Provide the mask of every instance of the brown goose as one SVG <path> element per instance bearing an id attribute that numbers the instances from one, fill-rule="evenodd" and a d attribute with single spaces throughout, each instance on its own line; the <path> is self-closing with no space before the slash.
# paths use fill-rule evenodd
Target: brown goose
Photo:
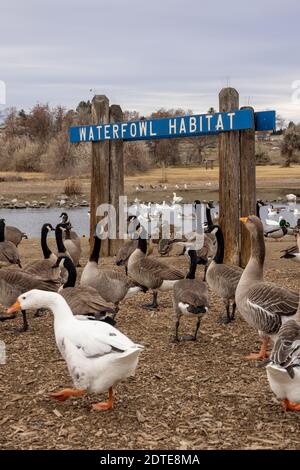
<path id="1" fill-rule="evenodd" d="M 130 277 L 140 285 L 152 290 L 153 294 L 153 300 L 151 304 L 144 306 L 147 308 L 152 310 L 158 308 L 157 299 L 158 290 L 164 291 L 171 290 L 175 282 L 185 277 L 181 271 L 158 260 L 147 257 L 147 241 L 145 237 L 145 231 L 141 229 L 138 241 L 138 246 L 131 255 L 128 262 L 128 273 Z"/>
<path id="2" fill-rule="evenodd" d="M 83 270 L 80 282 L 80 286 L 90 286 L 96 289 L 102 298 L 107 302 L 113 303 L 118 311 L 119 302 L 143 290 L 141 286 L 138 285 L 129 278 L 123 273 L 109 269 L 99 269 L 98 264 L 101 245 L 101 240 L 95 232 L 94 237 L 94 246 L 88 262 Z"/>
<path id="3" fill-rule="evenodd" d="M 21 268 L 21 264 L 19 255 L 18 251 L 16 247 L 13 243 L 9 241 L 5 241 L 5 221 L 4 219 L 0 219 L 0 267 L 3 266 L 7 266 L 11 264 L 17 264 Z"/>
<path id="4" fill-rule="evenodd" d="M 6 225 L 5 230 L 5 240 L 12 242 L 17 248 L 18 246 L 22 240 L 23 239 L 28 239 L 28 238 L 27 234 L 18 229 L 17 227 Z"/>
<path id="5" fill-rule="evenodd" d="M 66 256 L 63 256 L 58 258 L 53 267 L 57 268 L 61 267 L 66 269 L 68 273 L 68 279 L 59 290 L 59 293 L 64 297 L 72 311 L 76 315 L 89 315 L 93 316 L 98 320 L 103 320 L 107 318 L 107 321 L 111 324 L 115 324 L 114 315 L 108 318 L 106 317 L 106 313 L 116 314 L 115 310 L 111 307 L 107 305 L 96 289 L 88 286 L 75 286 L 77 276 L 76 269 L 71 259 Z"/>
<path id="6" fill-rule="evenodd" d="M 270 337 L 274 338 L 279 331 L 282 324 L 293 317 L 296 313 L 298 305 L 298 294 L 288 289 L 269 282 L 264 281 L 263 269 L 265 256 L 265 249 L 263 225 L 261 221 L 257 216 L 252 215 L 240 219 L 245 225 L 251 236 L 251 257 L 242 275 L 236 291 L 236 303 L 240 313 L 243 317 L 250 325 L 258 330 L 262 340 L 262 345 L 259 353 L 249 355 L 248 359 L 257 359 L 268 357 L 267 349 Z"/>
<path id="7" fill-rule="evenodd" d="M 20 295 L 28 290 L 35 289 L 40 289 L 46 291 L 50 291 L 54 292 L 58 290 L 59 284 L 53 281 L 46 281 L 37 277 L 16 269 L 0 269 L 0 300 L 1 306 L 7 308 L 15 302 L 19 295 Z M 21 331 L 26 331 L 28 328 L 28 324 L 25 310 L 22 311 L 23 319 L 23 327 Z M 2 316 L 0 319 L 2 321 L 13 318 L 10 316 L 6 317 Z"/>
<path id="8" fill-rule="evenodd" d="M 173 287 L 173 302 L 176 318 L 175 336 L 174 340 L 179 341 L 178 335 L 181 316 L 185 316 L 191 319 L 197 319 L 195 332 L 193 336 L 184 336 L 180 339 L 188 341 L 190 340 L 194 341 L 197 339 L 197 335 L 203 314 L 207 312 L 209 304 L 208 297 L 208 290 L 206 284 L 202 281 L 195 279 L 195 274 L 197 266 L 197 255 L 194 250 L 190 250 L 189 255 L 191 260 L 190 269 L 185 279 L 176 282 Z"/>
<path id="9" fill-rule="evenodd" d="M 235 292 L 243 271 L 240 267 L 223 264 L 224 252 L 224 239 L 220 226 L 212 226 L 209 230 L 213 230 L 217 229 L 215 234 L 217 241 L 217 251 L 207 270 L 206 276 L 206 280 L 209 286 L 217 295 L 223 299 L 226 307 L 226 318 L 221 318 L 220 321 L 223 324 L 227 324 L 234 320 L 235 311 L 236 309 Z M 232 302 L 232 310 L 230 314 L 230 302 Z"/>

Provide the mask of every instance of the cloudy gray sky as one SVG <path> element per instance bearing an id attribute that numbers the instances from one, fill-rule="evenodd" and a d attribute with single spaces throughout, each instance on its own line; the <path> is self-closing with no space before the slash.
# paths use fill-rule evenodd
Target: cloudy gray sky
<path id="1" fill-rule="evenodd" d="M 237 88 L 241 97 L 241 104 L 250 104 L 259 109 L 275 109 L 286 118 L 300 121 L 300 93 L 292 89 L 292 84 L 300 89 L 300 63 L 299 59 L 300 31 L 300 0 L 253 0 L 244 2 L 240 0 L 66 0 L 2 0 L 0 8 L 0 79 L 5 81 L 7 89 L 7 105 L 28 108 L 39 102 L 48 102 L 52 105 L 61 104 L 74 108 L 80 100 L 91 98 L 95 91 L 108 96 L 112 102 L 120 104 L 125 109 L 135 109 L 145 114 L 160 107 L 174 107 L 189 108 L 196 112 L 206 111 L 209 106 L 217 107 L 217 96 L 219 89 L 228 84 Z"/>

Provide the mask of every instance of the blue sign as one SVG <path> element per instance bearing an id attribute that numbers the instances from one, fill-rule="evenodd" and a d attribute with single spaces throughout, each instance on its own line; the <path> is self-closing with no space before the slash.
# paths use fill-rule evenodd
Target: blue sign
<path id="1" fill-rule="evenodd" d="M 161 138 L 189 137 L 213 134 L 224 132 L 251 129 L 255 124 L 255 130 L 260 131 L 271 130 L 275 129 L 275 111 L 269 111 L 254 113 L 254 123 L 252 110 L 245 109 L 228 112 L 196 115 L 134 121 L 106 124 L 70 127 L 70 143 L 85 142 L 90 142 L 110 140 L 122 140 L 126 141 L 139 140 L 151 140 Z"/>

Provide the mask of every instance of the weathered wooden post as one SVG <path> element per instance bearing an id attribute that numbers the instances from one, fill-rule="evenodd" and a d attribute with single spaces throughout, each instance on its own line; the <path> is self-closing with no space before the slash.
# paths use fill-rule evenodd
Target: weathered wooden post
<path id="1" fill-rule="evenodd" d="M 95 223 L 99 221 L 99 217 L 96 218 L 96 211 L 98 206 L 103 203 L 109 203 L 109 180 L 110 165 L 109 150 L 109 140 L 105 141 L 98 141 L 92 142 L 91 188 L 90 205 L 90 235 L 91 241 L 93 236 Z M 93 124 L 98 125 L 109 124 L 109 99 L 104 95 L 95 95 L 92 101 L 92 120 Z M 101 247 L 101 253 L 104 257 L 109 255 L 109 248 L 110 240 L 103 240 Z"/>
<path id="2" fill-rule="evenodd" d="M 115 208 L 116 220 L 116 234 L 117 238 L 110 240 L 110 246 L 109 251 L 111 256 L 115 255 L 117 251 L 123 242 L 123 240 L 119 238 L 119 197 L 124 195 L 124 174 L 123 151 L 123 140 L 112 140 L 110 143 L 109 155 L 110 161 L 110 180 L 109 187 L 110 195 L 110 203 Z M 112 105 L 110 108 L 110 123 L 118 123 L 123 121 L 123 113 L 121 107 L 118 105 Z"/>
<path id="3" fill-rule="evenodd" d="M 224 262 L 230 264 L 239 265 L 240 261 L 239 241 L 240 227 L 239 214 L 240 216 L 239 203 L 240 181 L 240 146 L 239 131 L 231 131 L 219 134 L 219 184 L 220 206 L 220 225 L 224 235 L 225 250 L 224 257 Z M 239 93 L 233 88 L 223 88 L 219 94 L 219 112 L 233 112 L 239 109 Z"/>
<path id="4" fill-rule="evenodd" d="M 253 127 L 254 128 L 240 131 L 240 210 L 241 216 L 247 216 L 256 213 L 256 173 L 255 150 L 255 134 L 254 115 L 254 111 L 252 107 L 243 107 L 240 109 L 248 109 L 252 110 L 253 116 Z M 245 267 L 249 259 L 251 248 L 250 236 L 248 231 L 241 223 L 241 266 Z"/>

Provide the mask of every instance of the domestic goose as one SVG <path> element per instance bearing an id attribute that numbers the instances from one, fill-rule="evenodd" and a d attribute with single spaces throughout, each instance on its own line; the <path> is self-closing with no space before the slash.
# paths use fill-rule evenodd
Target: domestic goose
<path id="1" fill-rule="evenodd" d="M 173 287 L 173 304 L 176 317 L 175 334 L 175 341 L 185 340 L 186 341 L 196 341 L 201 320 L 203 316 L 208 310 L 209 303 L 208 298 L 208 290 L 206 284 L 202 281 L 195 279 L 195 274 L 197 266 L 197 253 L 193 250 L 189 250 L 189 255 L 191 260 L 190 269 L 185 279 L 180 280 L 175 283 Z M 196 328 L 193 336 L 190 335 L 179 338 L 178 334 L 179 332 L 180 320 L 182 316 L 194 320 L 196 319 Z"/>
<path id="2" fill-rule="evenodd" d="M 97 322 L 89 320 L 79 320 L 72 312 L 65 299 L 59 293 L 50 293 L 35 289 L 28 292 L 22 293 L 17 300 L 8 310 L 8 314 L 22 310 L 44 308 L 50 309 L 54 316 L 54 329 L 56 344 L 62 356 L 66 362 L 72 379 L 74 388 L 67 388 L 50 394 L 51 397 L 60 401 L 64 401 L 70 397 L 78 397 L 88 393 L 101 393 L 109 391 L 109 398 L 107 402 L 94 404 L 92 409 L 102 411 L 113 408 L 113 395 L 112 388 L 119 382 L 134 374 L 138 363 L 138 356 L 143 347 L 135 343 L 112 326 L 104 322 Z"/>
<path id="3" fill-rule="evenodd" d="M 147 242 L 145 230 L 141 227 L 138 241 L 138 245 L 134 252 L 131 255 L 128 262 L 128 273 L 130 277 L 140 285 L 152 290 L 153 294 L 153 299 L 151 304 L 145 305 L 145 308 L 152 310 L 157 309 L 158 305 L 157 300 L 158 290 L 163 291 L 171 290 L 175 282 L 185 277 L 181 271 L 158 260 L 153 258 L 147 257 Z"/>
<path id="4" fill-rule="evenodd" d="M 282 404 L 286 410 L 300 410 L 300 300 L 297 312 L 293 319 L 286 322 L 280 329 L 271 353 L 270 360 L 266 367 L 267 376 L 270 387 L 278 399 L 282 400 Z"/>
<path id="5" fill-rule="evenodd" d="M 113 303 L 118 312 L 120 302 L 144 289 L 138 285 L 125 275 L 123 272 L 115 271 L 111 269 L 102 269 L 98 267 L 101 244 L 101 239 L 97 234 L 97 229 L 94 235 L 94 244 L 92 252 L 86 265 L 83 270 L 80 281 L 80 286 L 90 286 L 96 289 L 102 298 L 107 302 Z"/>
<path id="6" fill-rule="evenodd" d="M 222 231 L 219 226 L 213 226 L 209 228 L 215 233 L 217 241 L 217 250 L 215 255 L 208 267 L 206 274 L 206 281 L 213 292 L 223 299 L 226 309 L 226 318 L 221 317 L 219 321 L 223 324 L 227 324 L 234 320 L 236 307 L 235 294 L 237 286 L 243 272 L 241 267 L 223 264 L 224 254 L 224 240 Z M 230 303 L 232 303 L 232 309 L 230 313 Z"/>
<path id="7" fill-rule="evenodd" d="M 77 286 L 75 287 L 77 275 L 75 266 L 70 258 L 66 256 L 60 256 L 57 260 L 53 267 L 54 268 L 65 268 L 68 273 L 68 277 L 66 281 L 59 290 L 59 293 L 64 297 L 72 311 L 76 315 L 89 315 L 93 316 L 98 320 L 106 319 L 106 313 L 110 313 L 113 314 L 108 321 L 110 320 L 111 324 L 115 323 L 114 319 L 115 310 L 111 307 L 107 305 L 96 289 L 88 286 Z"/>
<path id="8" fill-rule="evenodd" d="M 6 241 L 5 238 L 5 221 L 4 219 L 0 219 L 0 267 L 5 266 L 7 266 L 11 264 L 15 264 L 21 267 L 21 263 L 18 251 L 15 245 L 10 241 Z"/>
<path id="9" fill-rule="evenodd" d="M 263 225 L 261 221 L 257 216 L 252 215 L 240 219 L 250 233 L 251 239 L 251 256 L 238 284 L 236 291 L 236 302 L 239 312 L 249 325 L 257 329 L 262 339 L 262 344 L 259 353 L 250 354 L 247 359 L 258 359 L 265 358 L 269 355 L 267 349 L 270 337 L 274 338 L 279 331 L 282 324 L 293 317 L 296 313 L 298 305 L 298 294 L 288 289 L 272 283 L 264 281 L 264 275 L 263 271 L 265 256 L 265 249 Z"/>

